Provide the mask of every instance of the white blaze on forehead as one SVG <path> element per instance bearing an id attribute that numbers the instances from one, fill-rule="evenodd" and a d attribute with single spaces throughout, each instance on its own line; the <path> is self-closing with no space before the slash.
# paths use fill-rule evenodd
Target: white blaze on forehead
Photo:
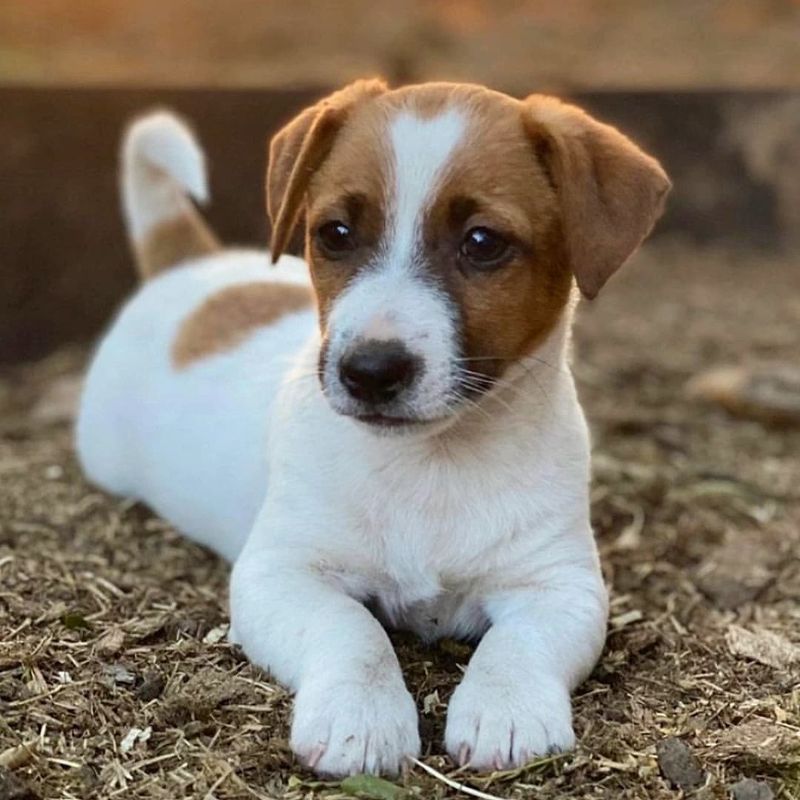
<path id="1" fill-rule="evenodd" d="M 401 268 L 411 264 L 421 227 L 423 212 L 432 198 L 432 191 L 437 185 L 451 155 L 464 135 L 466 123 L 463 113 L 457 108 L 449 108 L 432 118 L 422 119 L 406 111 L 400 113 L 391 123 L 390 132 L 393 155 L 394 194 L 389 212 L 386 247 L 388 267 Z"/>
<path id="2" fill-rule="evenodd" d="M 328 351 L 324 379 L 328 399 L 338 411 L 345 413 L 355 405 L 337 377 L 339 360 L 353 346 L 367 339 L 397 339 L 424 363 L 424 370 L 409 392 L 398 401 L 403 414 L 433 419 L 446 413 L 453 379 L 453 360 L 456 354 L 456 324 L 448 298 L 414 267 L 426 210 L 434 199 L 451 157 L 465 133 L 467 122 L 463 111 L 451 107 L 433 118 L 421 119 L 406 111 L 401 112 L 390 122 L 390 136 L 393 156 L 392 189 L 388 204 L 385 238 L 375 261 L 358 275 L 337 299 L 328 318 Z"/>

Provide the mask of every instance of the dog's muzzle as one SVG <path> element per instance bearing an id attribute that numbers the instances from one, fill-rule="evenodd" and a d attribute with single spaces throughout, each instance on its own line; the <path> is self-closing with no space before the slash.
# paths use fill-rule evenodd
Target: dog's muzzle
<path id="1" fill-rule="evenodd" d="M 340 361 L 338 370 L 341 383 L 351 397 L 365 407 L 372 409 L 383 407 L 402 398 L 403 393 L 410 389 L 420 374 L 422 365 L 419 358 L 410 353 L 404 344 L 398 340 L 369 340 L 354 347 Z"/>

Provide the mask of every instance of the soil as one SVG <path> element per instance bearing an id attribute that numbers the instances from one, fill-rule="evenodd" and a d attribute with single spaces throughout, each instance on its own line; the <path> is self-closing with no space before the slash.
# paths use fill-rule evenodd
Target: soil
<path id="1" fill-rule="evenodd" d="M 408 635 L 393 636 L 411 689 L 419 704 L 425 765 L 489 795 L 505 798 L 727 798 L 734 784 L 763 796 L 800 799 L 800 429 L 767 427 L 689 398 L 686 381 L 708 368 L 758 361 L 796 361 L 800 336 L 800 265 L 665 244 L 638 256 L 593 304 L 582 304 L 576 331 L 576 374 L 595 439 L 593 517 L 613 604 L 604 658 L 574 698 L 578 750 L 512 772 L 475 776 L 455 771 L 441 746 L 447 700 L 470 655 L 469 646 L 448 640 L 427 648 Z M 225 641 L 227 565 L 184 539 L 140 505 L 106 496 L 83 481 L 72 452 L 68 415 L 85 352 L 67 349 L 46 361 L 2 372 L 0 391 L 0 798 L 341 798 L 358 791 L 358 785 L 321 782 L 294 762 L 287 745 L 290 697 Z M 445 798 L 463 796 L 417 766 L 396 784 L 366 786 L 367 797 Z"/>

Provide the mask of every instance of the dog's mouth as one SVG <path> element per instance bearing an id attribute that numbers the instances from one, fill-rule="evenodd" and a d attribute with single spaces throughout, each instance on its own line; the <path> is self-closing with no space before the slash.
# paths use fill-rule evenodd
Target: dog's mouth
<path id="1" fill-rule="evenodd" d="M 456 389 L 451 391 L 449 400 L 429 416 L 404 413 L 398 408 L 396 414 L 388 410 L 340 407 L 338 403 L 331 402 L 333 409 L 339 414 L 347 417 L 375 432 L 390 433 L 403 433 L 431 429 L 435 429 L 437 425 L 448 424 L 457 418 L 466 409 L 476 406 L 482 397 L 490 393 L 496 384 L 494 378 L 487 376 L 480 381 L 473 380 L 458 384 Z"/>
<path id="2" fill-rule="evenodd" d="M 361 423 L 374 428 L 380 428 L 397 430 L 410 428 L 426 424 L 429 420 L 409 417 L 391 416 L 378 413 L 369 413 L 365 414 L 358 414 L 352 415 L 355 420 Z"/>
<path id="3" fill-rule="evenodd" d="M 483 397 L 495 388 L 496 378 L 486 371 L 466 370 L 459 364 L 452 364 L 445 388 L 440 390 L 438 402 L 428 400 L 427 407 L 416 409 L 414 399 L 403 396 L 392 398 L 392 402 L 368 403 L 349 396 L 335 374 L 329 374 L 329 355 L 327 347 L 323 346 L 319 359 L 318 375 L 323 394 L 336 414 L 352 419 L 363 428 L 379 434 L 401 434 L 435 431 L 452 424 L 467 409 L 476 407 Z"/>

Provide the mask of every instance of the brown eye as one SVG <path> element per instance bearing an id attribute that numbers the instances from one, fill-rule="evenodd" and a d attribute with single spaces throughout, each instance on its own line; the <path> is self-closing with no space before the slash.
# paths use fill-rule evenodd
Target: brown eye
<path id="1" fill-rule="evenodd" d="M 351 228 L 341 221 L 335 220 L 323 224 L 317 229 L 316 238 L 322 249 L 327 253 L 331 255 L 336 255 L 345 253 L 354 249 L 355 245 L 353 234 Z"/>
<path id="2" fill-rule="evenodd" d="M 487 268 L 498 266 L 506 260 L 510 250 L 510 246 L 507 240 L 497 232 L 485 227 L 474 227 L 468 231 L 461 244 L 460 251 L 461 255 L 470 261 L 472 265 L 481 268 Z"/>

